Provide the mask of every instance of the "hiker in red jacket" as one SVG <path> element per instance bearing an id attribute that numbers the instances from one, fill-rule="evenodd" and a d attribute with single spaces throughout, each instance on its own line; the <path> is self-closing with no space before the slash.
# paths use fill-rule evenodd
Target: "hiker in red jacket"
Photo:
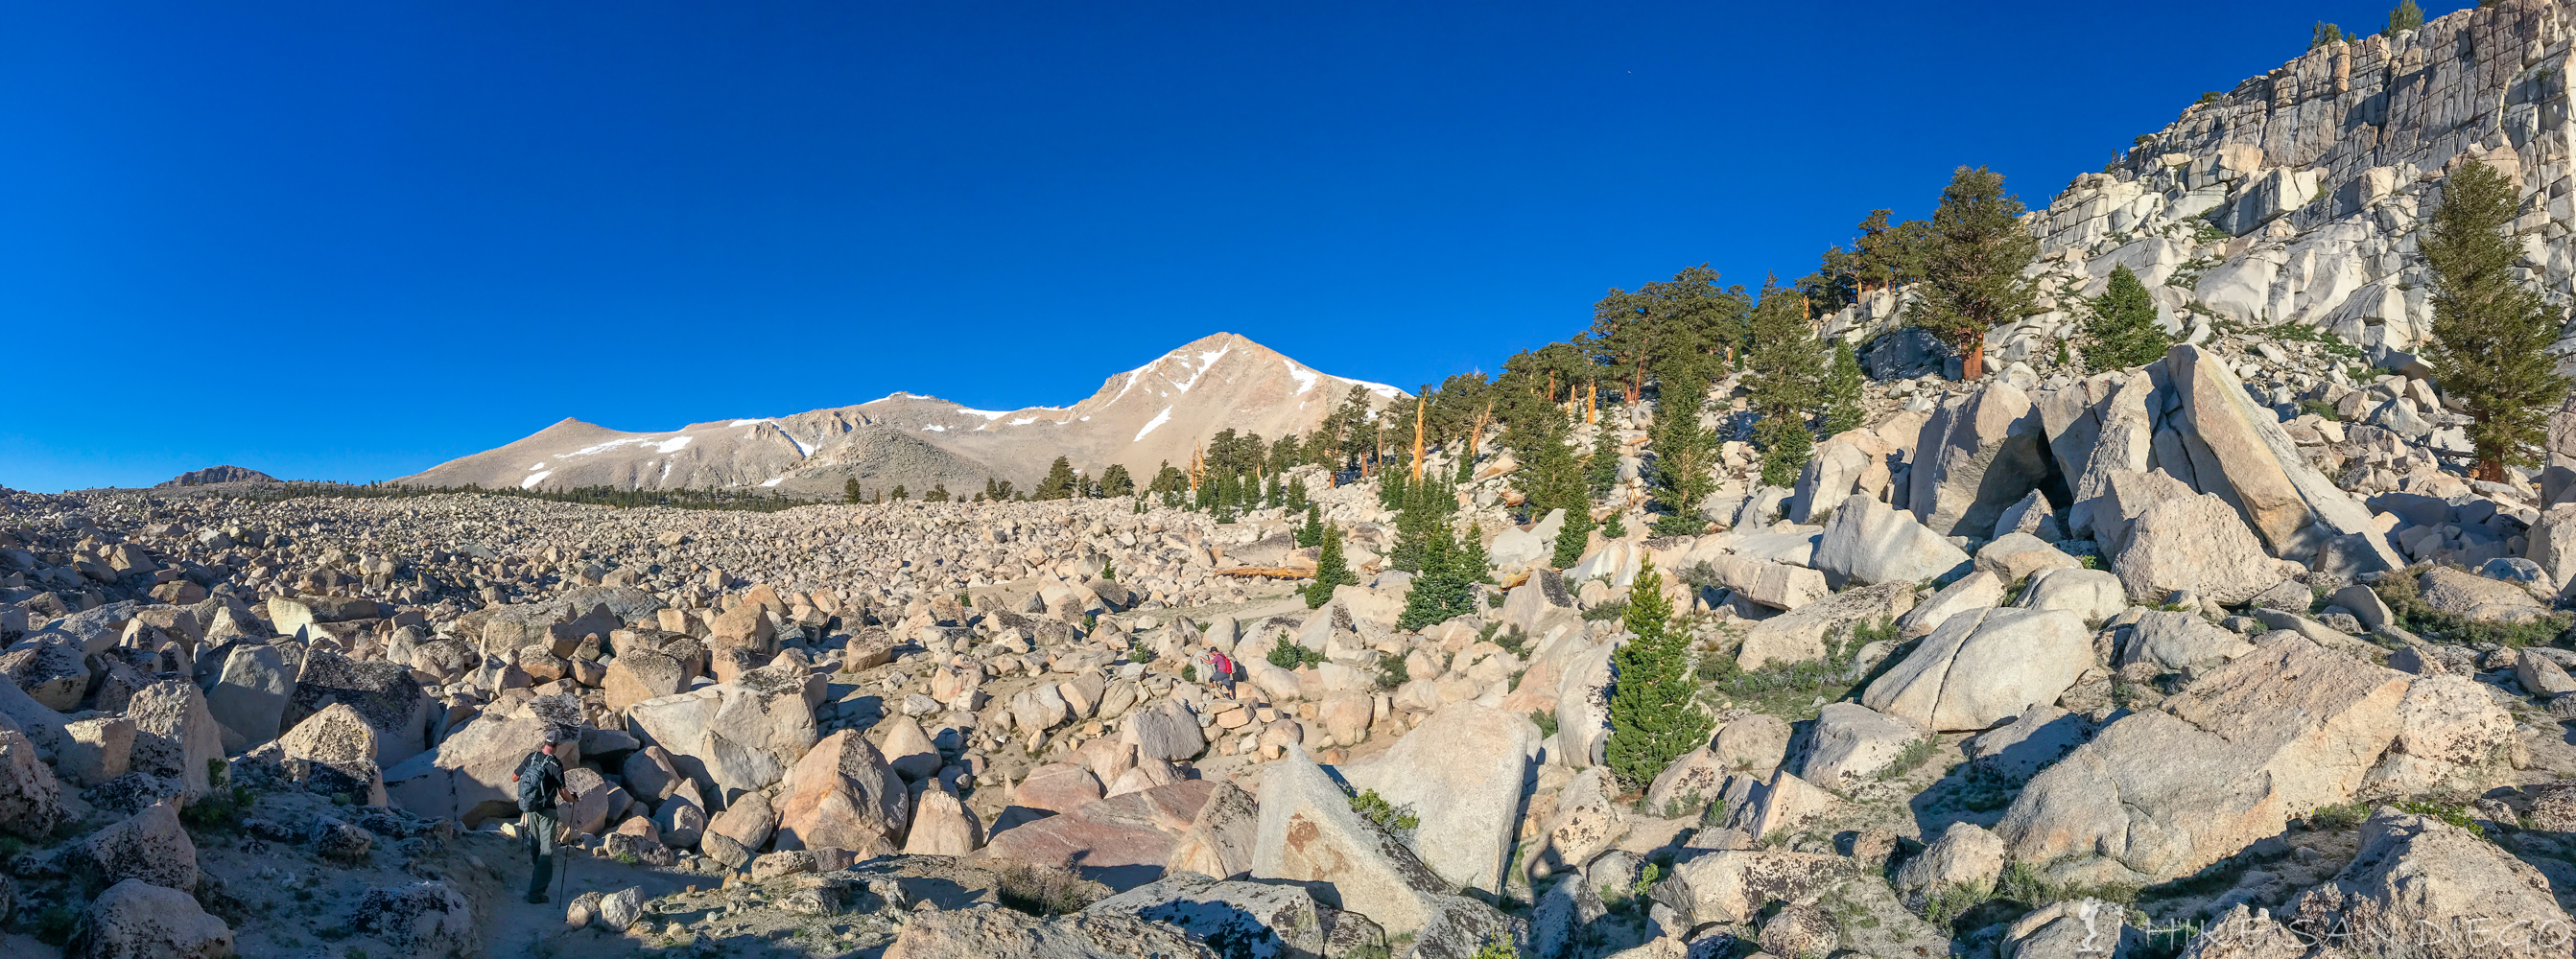
<path id="1" fill-rule="evenodd" d="M 1235 671 L 1235 663 L 1220 650 L 1209 648 L 1202 664 L 1205 668 L 1205 678 L 1211 685 L 1226 684 L 1231 685 Z"/>

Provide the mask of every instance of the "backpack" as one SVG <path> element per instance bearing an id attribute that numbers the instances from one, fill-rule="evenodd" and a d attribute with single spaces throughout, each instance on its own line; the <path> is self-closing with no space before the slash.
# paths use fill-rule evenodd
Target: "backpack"
<path id="1" fill-rule="evenodd" d="M 1221 652 L 1211 651 L 1212 663 L 1211 661 L 1212 673 L 1210 679 L 1226 678 L 1230 679 L 1234 673 L 1235 665 L 1231 659 Z"/>
<path id="2" fill-rule="evenodd" d="M 554 791 L 546 786 L 546 767 L 558 762 L 551 754 L 541 750 L 531 754 L 512 777 L 517 786 L 517 799 L 520 810 L 524 813 L 548 811 L 556 807 Z"/>

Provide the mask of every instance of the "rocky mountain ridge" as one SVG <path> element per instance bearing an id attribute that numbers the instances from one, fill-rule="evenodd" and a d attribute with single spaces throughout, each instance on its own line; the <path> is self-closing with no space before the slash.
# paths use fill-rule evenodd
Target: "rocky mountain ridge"
<path id="1" fill-rule="evenodd" d="M 1146 479 L 1164 462 L 1187 466 L 1192 451 L 1222 429 L 1258 433 L 1269 438 L 1313 430 L 1356 386 L 1377 407 L 1411 395 L 1394 387 L 1323 374 L 1239 335 L 1221 332 L 1186 344 L 1136 369 L 1109 377 L 1095 394 L 1071 405 L 988 412 L 932 397 L 899 392 L 870 402 L 785 416 L 695 423 L 667 433 L 629 433 L 567 419 L 513 443 L 391 481 L 423 486 L 676 488 L 767 487 L 806 499 L 837 497 L 849 478 L 873 493 L 904 485 L 916 495 L 939 483 L 962 494 L 995 477 L 1031 489 L 1058 455 L 1093 474 L 1115 463 Z"/>
<path id="2" fill-rule="evenodd" d="M 2073 334 L 2086 312 L 2070 299 L 2100 295 L 2114 266 L 2127 265 L 2148 286 L 2167 329 L 2199 344 L 2219 325 L 2256 328 L 2286 324 L 2314 328 L 2368 351 L 2415 351 L 2431 329 L 2425 268 L 2414 254 L 2421 218 L 2437 200 L 2442 176 L 2469 159 L 2493 164 L 2520 185 L 2527 233 L 2524 275 L 2557 303 L 2576 302 L 2576 251 L 2568 237 L 2576 222 L 2566 67 L 2576 7 L 2559 0 L 2504 0 L 2433 19 L 2417 29 L 2320 45 L 2280 67 L 2203 98 L 2163 129 L 2147 134 L 2105 171 L 2081 175 L 2027 221 L 2041 242 L 2042 313 L 1990 330 L 1987 355 L 2015 361 L 2045 355 Z M 1881 290 L 1827 320 L 1827 333 L 1874 337 L 1900 322 L 1903 294 Z"/>

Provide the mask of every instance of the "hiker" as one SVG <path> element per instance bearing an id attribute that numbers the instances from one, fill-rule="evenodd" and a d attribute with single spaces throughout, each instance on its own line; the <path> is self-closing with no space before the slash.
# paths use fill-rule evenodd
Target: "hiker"
<path id="1" fill-rule="evenodd" d="M 517 785 L 523 840 L 531 856 L 532 870 L 526 901 L 535 905 L 549 902 L 545 890 L 552 879 L 559 821 L 558 805 L 574 801 L 565 784 L 564 756 L 571 750 L 572 734 L 559 726 L 548 725 L 544 747 L 525 758 L 512 778 Z"/>
<path id="2" fill-rule="evenodd" d="M 1211 685 L 1221 688 L 1231 685 L 1234 681 L 1235 663 L 1223 652 L 1212 647 L 1207 650 L 1204 658 L 1205 678 Z"/>

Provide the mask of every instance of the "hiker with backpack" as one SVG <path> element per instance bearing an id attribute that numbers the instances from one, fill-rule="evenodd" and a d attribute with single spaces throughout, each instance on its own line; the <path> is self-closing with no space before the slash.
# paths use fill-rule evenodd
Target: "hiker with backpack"
<path id="1" fill-rule="evenodd" d="M 535 905 L 549 902 L 545 892 L 553 874 L 553 862 L 560 825 L 559 806 L 574 800 L 566 787 L 563 756 L 570 752 L 573 735 L 561 727 L 548 725 L 544 747 L 525 758 L 512 778 L 517 787 L 523 838 L 531 856 L 532 870 L 526 901 Z"/>
<path id="2" fill-rule="evenodd" d="M 1205 679 L 1212 687 L 1222 690 L 1233 684 L 1236 665 L 1223 651 L 1211 647 L 1207 649 L 1200 665 L 1205 666 Z"/>

